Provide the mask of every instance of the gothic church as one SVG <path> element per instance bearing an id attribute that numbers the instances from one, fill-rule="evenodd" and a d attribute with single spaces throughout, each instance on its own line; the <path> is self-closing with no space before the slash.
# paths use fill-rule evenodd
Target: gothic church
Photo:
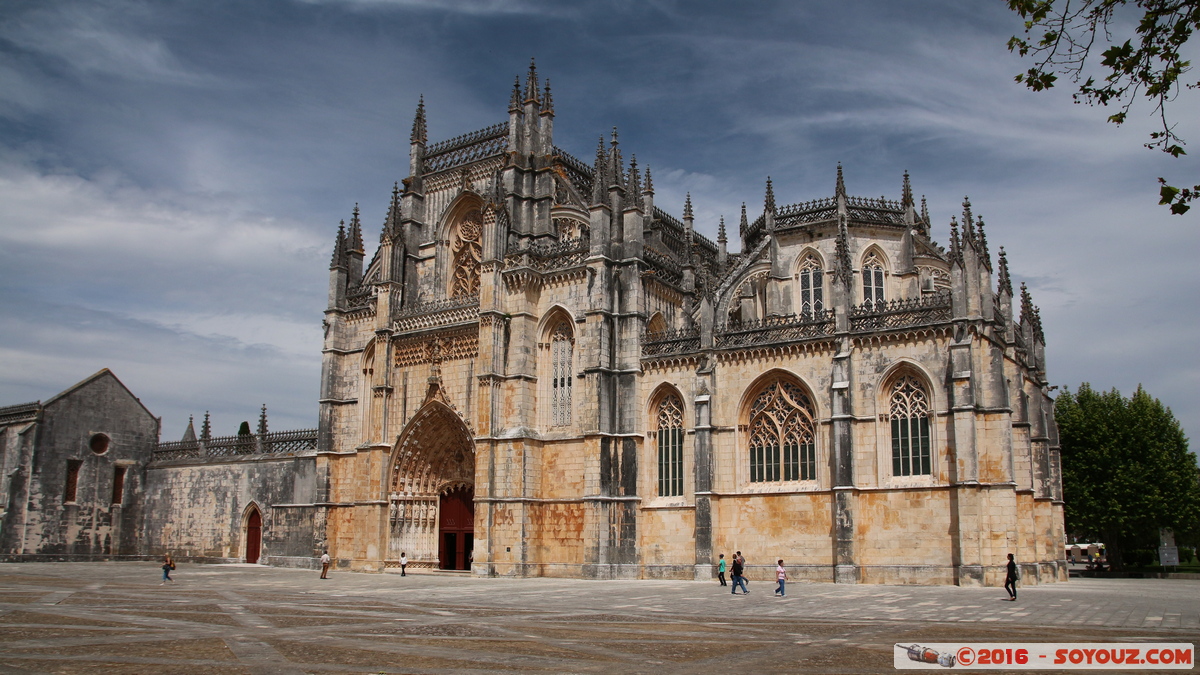
<path id="1" fill-rule="evenodd" d="M 770 577 L 777 558 L 784 558 L 794 579 L 839 583 L 1001 584 L 1006 553 L 1015 553 L 1028 583 L 1066 580 L 1059 458 L 1039 314 L 1023 286 L 1015 297 L 1002 247 L 994 260 L 981 221 L 965 201 L 944 248 L 932 240 L 924 199 L 918 209 L 905 173 L 899 201 L 850 196 L 839 165 L 831 196 L 779 204 L 768 178 L 762 212 L 752 218 L 743 207 L 732 252 L 723 220 L 715 242 L 695 231 L 690 197 L 678 218 L 657 205 L 650 171 L 625 160 L 615 130 L 588 164 L 555 147 L 552 93 L 531 67 L 524 85 L 514 84 L 506 121 L 447 141 L 428 144 L 423 100 L 412 127 L 408 176 L 394 189 L 376 254 L 367 262 L 358 209 L 338 232 L 329 276 L 318 429 L 285 437 L 267 432 L 265 412 L 253 441 L 213 439 L 209 432 L 153 447 L 145 471 L 141 526 L 147 546 L 197 558 L 242 559 L 249 555 L 273 564 L 308 565 L 326 549 L 345 568 L 381 572 L 396 568 L 402 552 L 414 567 L 472 570 L 476 575 L 710 579 L 718 553 L 745 552 L 753 576 Z"/>

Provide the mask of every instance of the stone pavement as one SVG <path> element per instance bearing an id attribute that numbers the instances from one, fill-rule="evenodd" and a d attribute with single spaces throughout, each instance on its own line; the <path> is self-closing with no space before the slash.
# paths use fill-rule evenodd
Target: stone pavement
<path id="1" fill-rule="evenodd" d="M 157 563 L 0 563 L 0 673 L 381 673 L 689 673 L 892 672 L 891 651 L 894 642 L 1007 641 L 1147 641 L 1200 642 L 1200 582 L 1188 580 L 1083 580 L 1021 589 L 1018 603 L 1010 603 L 1000 588 L 861 586 L 791 583 L 785 600 L 772 596 L 773 583 L 753 582 L 750 596 L 733 596 L 714 582 L 529 579 L 477 579 L 455 574 L 380 575 L 335 573 L 322 582 L 317 572 L 241 565 L 179 565 L 175 585 L 160 586 Z"/>

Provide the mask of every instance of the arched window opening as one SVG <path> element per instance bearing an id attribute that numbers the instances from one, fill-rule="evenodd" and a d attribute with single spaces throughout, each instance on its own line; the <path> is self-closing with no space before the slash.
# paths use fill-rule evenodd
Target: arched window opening
<path id="1" fill-rule="evenodd" d="M 878 255 L 873 250 L 865 259 L 862 268 L 862 273 L 864 300 L 864 304 L 877 305 L 885 302 L 884 291 L 884 269 L 883 264 Z"/>
<path id="2" fill-rule="evenodd" d="M 677 395 L 672 394 L 665 397 L 658 405 L 657 426 L 658 474 L 658 496 L 683 496 L 683 403 Z"/>
<path id="3" fill-rule="evenodd" d="M 450 296 L 455 298 L 477 295 L 479 291 L 480 275 L 482 215 L 479 209 L 472 209 L 465 214 L 458 224 L 452 251 L 454 270 Z"/>
<path id="4" fill-rule="evenodd" d="M 891 388 L 890 411 L 894 476 L 930 475 L 931 471 L 928 397 L 921 383 L 914 377 L 906 375 L 899 378 Z"/>
<path id="5" fill-rule="evenodd" d="M 823 272 L 820 260 L 815 255 L 810 253 L 805 258 L 800 268 L 800 289 L 801 295 L 800 314 L 804 316 L 811 316 L 823 311 Z"/>
<path id="6" fill-rule="evenodd" d="M 751 406 L 749 425 L 750 482 L 762 482 L 812 480 L 816 478 L 816 459 L 813 422 L 813 407 L 809 398 L 800 387 L 785 381 L 776 381 L 759 393 Z"/>
<path id="7" fill-rule="evenodd" d="M 570 327 L 564 319 L 559 322 L 552 332 L 550 340 L 552 377 L 551 388 L 551 417 L 553 426 L 566 426 L 571 424 L 572 413 L 571 408 L 571 393 L 573 369 L 573 338 Z"/>

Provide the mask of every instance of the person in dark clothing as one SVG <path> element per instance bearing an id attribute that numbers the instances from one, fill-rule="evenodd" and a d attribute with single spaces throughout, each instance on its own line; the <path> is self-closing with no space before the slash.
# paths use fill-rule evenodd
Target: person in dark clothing
<path id="1" fill-rule="evenodd" d="M 1014 555 L 1010 552 L 1007 556 L 1008 559 L 1006 577 L 1004 585 L 1005 589 L 1010 595 L 1010 600 L 1015 602 L 1017 598 L 1016 583 L 1019 577 L 1018 569 L 1014 559 Z"/>
<path id="2" fill-rule="evenodd" d="M 748 594 L 748 590 L 745 579 L 743 575 L 744 567 L 740 552 L 733 557 L 731 573 L 732 587 L 731 594 L 736 594 L 737 590 L 740 584 L 744 594 Z"/>

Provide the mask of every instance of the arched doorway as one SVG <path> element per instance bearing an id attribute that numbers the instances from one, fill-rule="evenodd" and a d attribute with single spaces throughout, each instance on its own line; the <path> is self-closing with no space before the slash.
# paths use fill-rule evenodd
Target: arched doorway
<path id="1" fill-rule="evenodd" d="M 474 516 L 473 502 L 474 490 L 471 486 L 456 486 L 441 493 L 439 508 L 439 560 L 441 569 L 456 570 L 470 570 L 473 548 Z"/>
<path id="2" fill-rule="evenodd" d="M 437 392 L 412 418 L 401 435 L 393 454 L 392 473 L 389 497 L 389 535 L 387 559 L 388 567 L 395 567 L 402 553 L 408 558 L 410 567 L 437 569 L 470 569 L 473 548 L 475 459 L 473 436 L 460 416 L 437 396 Z"/>
<path id="3" fill-rule="evenodd" d="M 252 506 L 246 520 L 245 541 L 245 561 L 248 563 L 257 563 L 259 559 L 261 550 L 261 536 L 262 522 L 261 515 L 257 507 Z"/>

